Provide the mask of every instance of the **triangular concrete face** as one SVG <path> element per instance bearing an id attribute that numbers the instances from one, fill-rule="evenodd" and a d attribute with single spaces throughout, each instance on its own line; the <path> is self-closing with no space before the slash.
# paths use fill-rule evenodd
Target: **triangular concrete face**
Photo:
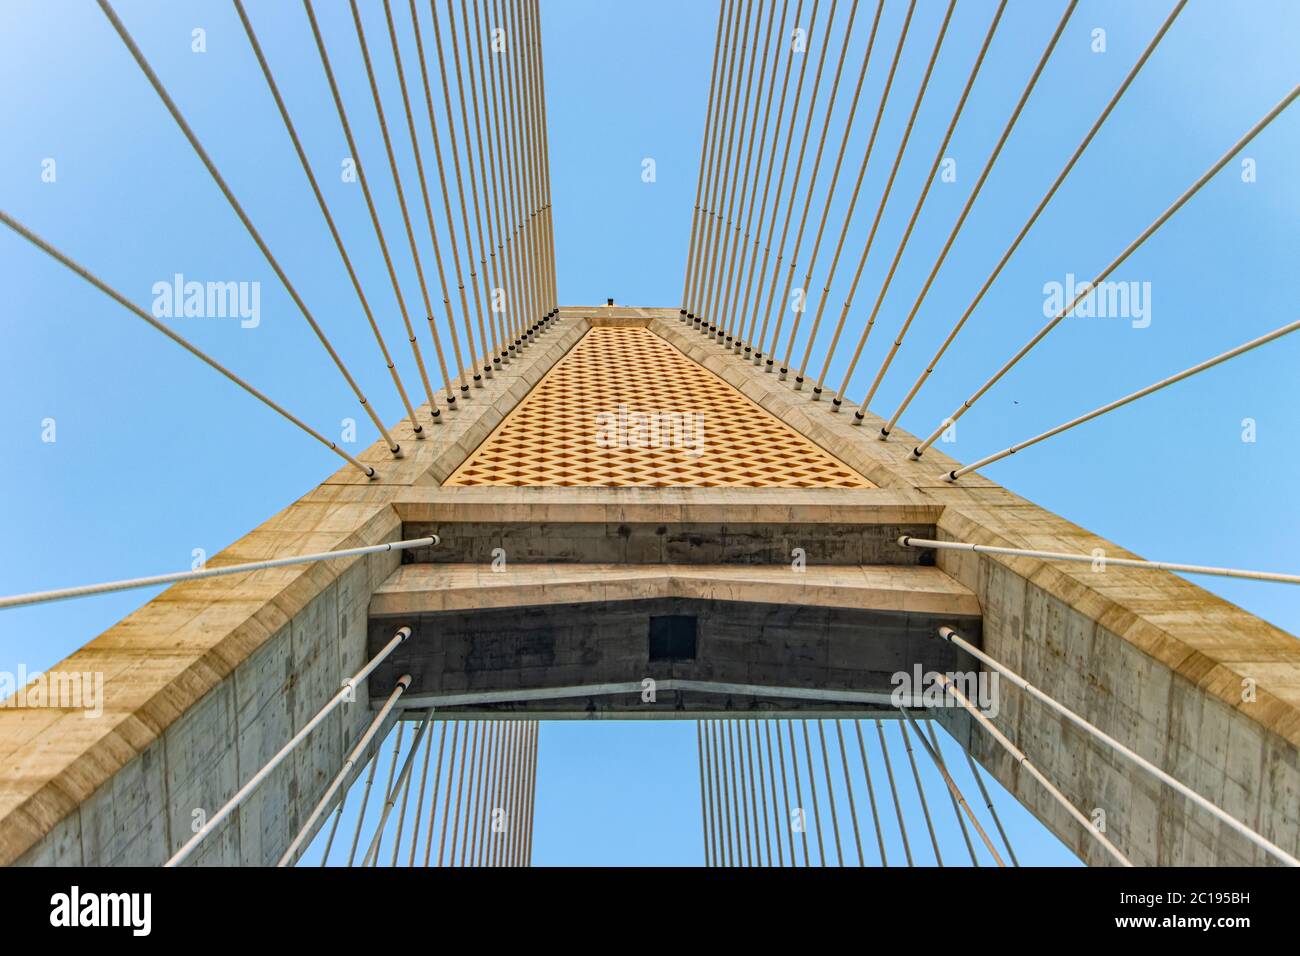
<path id="1" fill-rule="evenodd" d="M 1293 853 L 1300 849 L 1300 641 L 1173 575 L 949 552 L 929 553 L 899 546 L 900 535 L 1126 557 L 1127 552 L 973 474 L 954 487 L 938 477 L 957 463 L 936 452 L 911 462 L 912 435 L 876 441 L 880 421 L 868 415 L 861 427 L 682 323 L 674 309 L 570 308 L 421 442 L 405 424 L 394 430 L 406 456 L 394 462 L 380 444 L 359 457 L 381 473 L 369 482 L 347 468 L 222 553 L 214 565 L 438 534 L 439 547 L 176 585 L 58 666 L 105 673 L 105 718 L 0 710 L 0 745 L 10 783 L 0 798 L 0 862 L 160 863 L 189 836 L 191 808 L 219 805 L 403 623 L 417 634 L 370 679 L 380 698 L 400 671 L 413 675 L 409 704 L 465 714 L 674 717 L 887 712 L 893 675 L 913 669 L 970 669 L 933 636 L 939 623 L 955 625 L 984 650 Z M 1201 825 L 1182 800 L 1082 737 L 1003 681 L 997 723 L 1079 807 L 1106 809 L 1107 834 L 1136 864 L 1265 863 L 1263 855 L 1237 834 Z M 356 706 L 332 717 L 309 749 L 267 781 L 252 804 L 209 840 L 197 862 L 265 862 L 280 853 L 371 715 Z M 979 761 L 1087 862 L 1108 863 L 1098 845 L 958 709 L 936 714 Z M 706 414 L 701 455 L 686 444 L 687 429 L 630 432 L 618 406 L 632 413 Z M 612 414 L 612 444 L 600 444 L 598 416 Z"/>
<path id="2" fill-rule="evenodd" d="M 628 323 L 591 328 L 445 484 L 456 487 L 494 486 L 527 487 L 867 488 L 872 484 L 645 327 Z"/>

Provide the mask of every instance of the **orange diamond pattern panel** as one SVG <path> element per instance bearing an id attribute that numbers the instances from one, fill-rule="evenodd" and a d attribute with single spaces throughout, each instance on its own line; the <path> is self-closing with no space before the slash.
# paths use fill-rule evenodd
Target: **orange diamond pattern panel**
<path id="1" fill-rule="evenodd" d="M 741 393 L 645 328 L 593 328 L 537 385 L 445 483 L 449 486 L 570 486 L 872 488 L 868 480 L 745 397 Z"/>

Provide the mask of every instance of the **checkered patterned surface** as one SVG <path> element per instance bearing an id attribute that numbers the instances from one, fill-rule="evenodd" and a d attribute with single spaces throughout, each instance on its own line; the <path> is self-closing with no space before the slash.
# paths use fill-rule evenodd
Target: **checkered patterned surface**
<path id="1" fill-rule="evenodd" d="M 873 484 L 645 328 L 593 328 L 546 376 L 475 452 L 444 483 L 449 486 L 568 486 L 865 488 Z"/>

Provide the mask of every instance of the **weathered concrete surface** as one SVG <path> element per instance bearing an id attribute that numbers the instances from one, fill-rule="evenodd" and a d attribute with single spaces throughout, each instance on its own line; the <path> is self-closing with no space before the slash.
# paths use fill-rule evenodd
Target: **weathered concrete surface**
<path id="1" fill-rule="evenodd" d="M 789 565 L 800 548 L 809 565 L 912 564 L 933 563 L 931 554 L 898 546 L 899 536 L 933 537 L 941 509 L 914 493 L 883 489 L 570 488 L 431 488 L 423 486 L 406 490 L 394 503 L 409 538 L 437 532 L 442 540 L 439 547 L 415 549 L 408 559 L 417 563 L 492 561 L 494 551 L 501 548 L 512 562 L 713 563 Z"/>
<path id="2" fill-rule="evenodd" d="M 788 565 L 633 564 L 514 564 L 495 572 L 489 563 L 447 565 L 409 564 L 401 567 L 373 593 L 370 608 L 372 617 L 404 618 L 415 614 L 579 603 L 584 600 L 607 602 L 668 598 L 869 610 L 904 614 L 978 617 L 981 609 L 973 593 L 937 568 L 910 566 L 815 566 L 796 573 Z"/>
<path id="3" fill-rule="evenodd" d="M 769 524 L 935 525 L 943 507 L 920 493 L 895 489 L 739 489 L 684 487 L 662 488 L 588 488 L 522 487 L 432 488 L 422 485 L 403 490 L 393 502 L 404 522 L 437 524 L 535 521 L 551 523 L 575 523 L 599 520 L 612 524 L 750 523 Z"/>
<path id="4" fill-rule="evenodd" d="M 956 619 L 978 644 L 979 617 L 888 609 L 738 601 L 722 587 L 726 598 L 649 596 L 609 600 L 590 590 L 576 603 L 482 608 L 403 616 L 416 633 L 375 672 L 380 683 L 404 672 L 412 675 L 411 697 L 484 691 L 525 690 L 619 684 L 638 688 L 631 693 L 587 695 L 555 700 L 446 706 L 441 713 L 505 712 L 520 716 L 570 716 L 595 715 L 680 718 L 722 712 L 740 717 L 775 713 L 868 713 L 864 705 L 772 695 L 761 700 L 748 693 L 685 691 L 665 693 L 652 703 L 641 699 L 642 681 L 678 679 L 736 685 L 876 693 L 885 698 L 895 689 L 892 676 L 919 663 L 924 670 L 953 671 L 962 656 L 953 646 L 932 637 L 939 620 Z M 694 652 L 669 659 L 651 657 L 648 638 L 652 618 L 694 617 Z M 382 640 L 390 618 L 372 618 L 371 645 Z M 928 572 L 942 576 L 936 569 L 909 569 L 909 577 Z M 768 573 L 797 577 L 785 570 Z M 758 594 L 764 585 L 749 585 Z"/>

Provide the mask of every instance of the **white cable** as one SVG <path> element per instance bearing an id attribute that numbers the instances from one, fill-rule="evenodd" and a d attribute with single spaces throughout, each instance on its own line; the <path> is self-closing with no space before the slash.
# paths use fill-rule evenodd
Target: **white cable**
<path id="1" fill-rule="evenodd" d="M 900 711 L 915 731 L 919 740 L 944 780 L 956 805 L 967 815 L 988 850 L 999 867 L 1006 867 L 1004 863 L 986 832 L 948 771 L 937 749 L 937 738 L 934 747 L 926 738 L 911 712 L 906 707 L 899 707 Z M 973 862 L 975 855 L 968 837 L 967 846 Z M 957 812 L 957 818 L 961 823 L 961 812 Z M 963 826 L 963 836 L 967 835 Z"/>
<path id="2" fill-rule="evenodd" d="M 1108 265 L 1063 308 L 946 419 L 944 423 L 914 449 L 911 456 L 918 460 L 951 423 L 956 421 L 1049 333 L 1066 318 L 1083 299 L 1094 290 L 1138 248 L 1166 222 L 1300 95 L 1300 84 L 1293 88 L 1190 186 Z"/>
<path id="3" fill-rule="evenodd" d="M 1094 564 L 1151 570 L 1159 570 L 1296 584 L 1300 584 L 1300 575 L 1165 562 L 1109 557 L 1103 553 L 1086 555 L 1077 553 L 1057 552 L 976 544 L 964 542 L 941 541 L 904 536 L 897 540 L 902 547 L 930 548 L 941 550 L 953 550 L 1018 557 L 1029 557 L 1047 560 Z"/>
<path id="4" fill-rule="evenodd" d="M 1133 865 L 1095 825 L 1080 811 L 1031 763 L 1026 755 L 1018 748 L 982 713 L 978 710 L 944 674 L 937 674 L 938 679 L 942 685 L 967 711 L 974 718 L 1007 750 L 1009 754 L 1047 790 L 1086 831 L 1091 832 L 1117 862 L 1126 867 Z"/>
<path id="5" fill-rule="evenodd" d="M 409 777 L 417 751 L 427 731 L 435 708 L 428 708 L 404 760 L 397 779 L 390 789 L 386 799 L 371 843 L 363 859 L 362 867 L 376 866 L 381 841 L 389 815 L 396 803 L 398 791 L 403 789 Z M 396 842 L 400 847 L 400 834 Z"/>
<path id="6" fill-rule="evenodd" d="M 247 798 L 297 747 L 337 706 L 350 697 L 355 697 L 356 686 L 362 681 L 402 643 L 411 636 L 411 629 L 405 626 L 400 628 L 390 642 L 359 672 L 344 682 L 342 687 L 326 705 L 273 756 L 269 762 L 265 765 L 165 863 L 164 867 L 173 867 L 185 861 L 203 840 L 239 807 Z"/>
<path id="7" fill-rule="evenodd" d="M 1300 861 L 1158 767 L 1055 700 L 1020 676 L 972 645 L 950 627 L 940 627 L 939 634 L 943 639 L 959 647 L 1009 680 L 1015 685 L 1103 743 L 1149 772 L 1235 831 L 1289 866 L 1300 866 Z"/>
<path id="8" fill-rule="evenodd" d="M 0 610 L 16 607 L 183 581 L 195 580 L 339 558 L 352 557 L 389 551 L 435 546 L 441 542 L 437 535 L 420 538 L 341 550 L 286 557 L 219 567 L 194 570 L 30 593 L 0 598 Z"/>
<path id="9" fill-rule="evenodd" d="M 1300 319 L 1144 388 L 1116 400 L 1031 438 L 970 464 L 951 471 L 944 476 L 944 480 L 953 482 L 965 475 L 1070 429 L 1217 365 L 1278 338 L 1300 329 Z"/>
<path id="10" fill-rule="evenodd" d="M 411 674 L 404 674 L 397 682 L 392 692 L 363 735 L 291 844 L 277 863 L 277 867 L 291 866 L 304 846 L 317 821 L 321 818 L 384 722 L 412 681 Z"/>

